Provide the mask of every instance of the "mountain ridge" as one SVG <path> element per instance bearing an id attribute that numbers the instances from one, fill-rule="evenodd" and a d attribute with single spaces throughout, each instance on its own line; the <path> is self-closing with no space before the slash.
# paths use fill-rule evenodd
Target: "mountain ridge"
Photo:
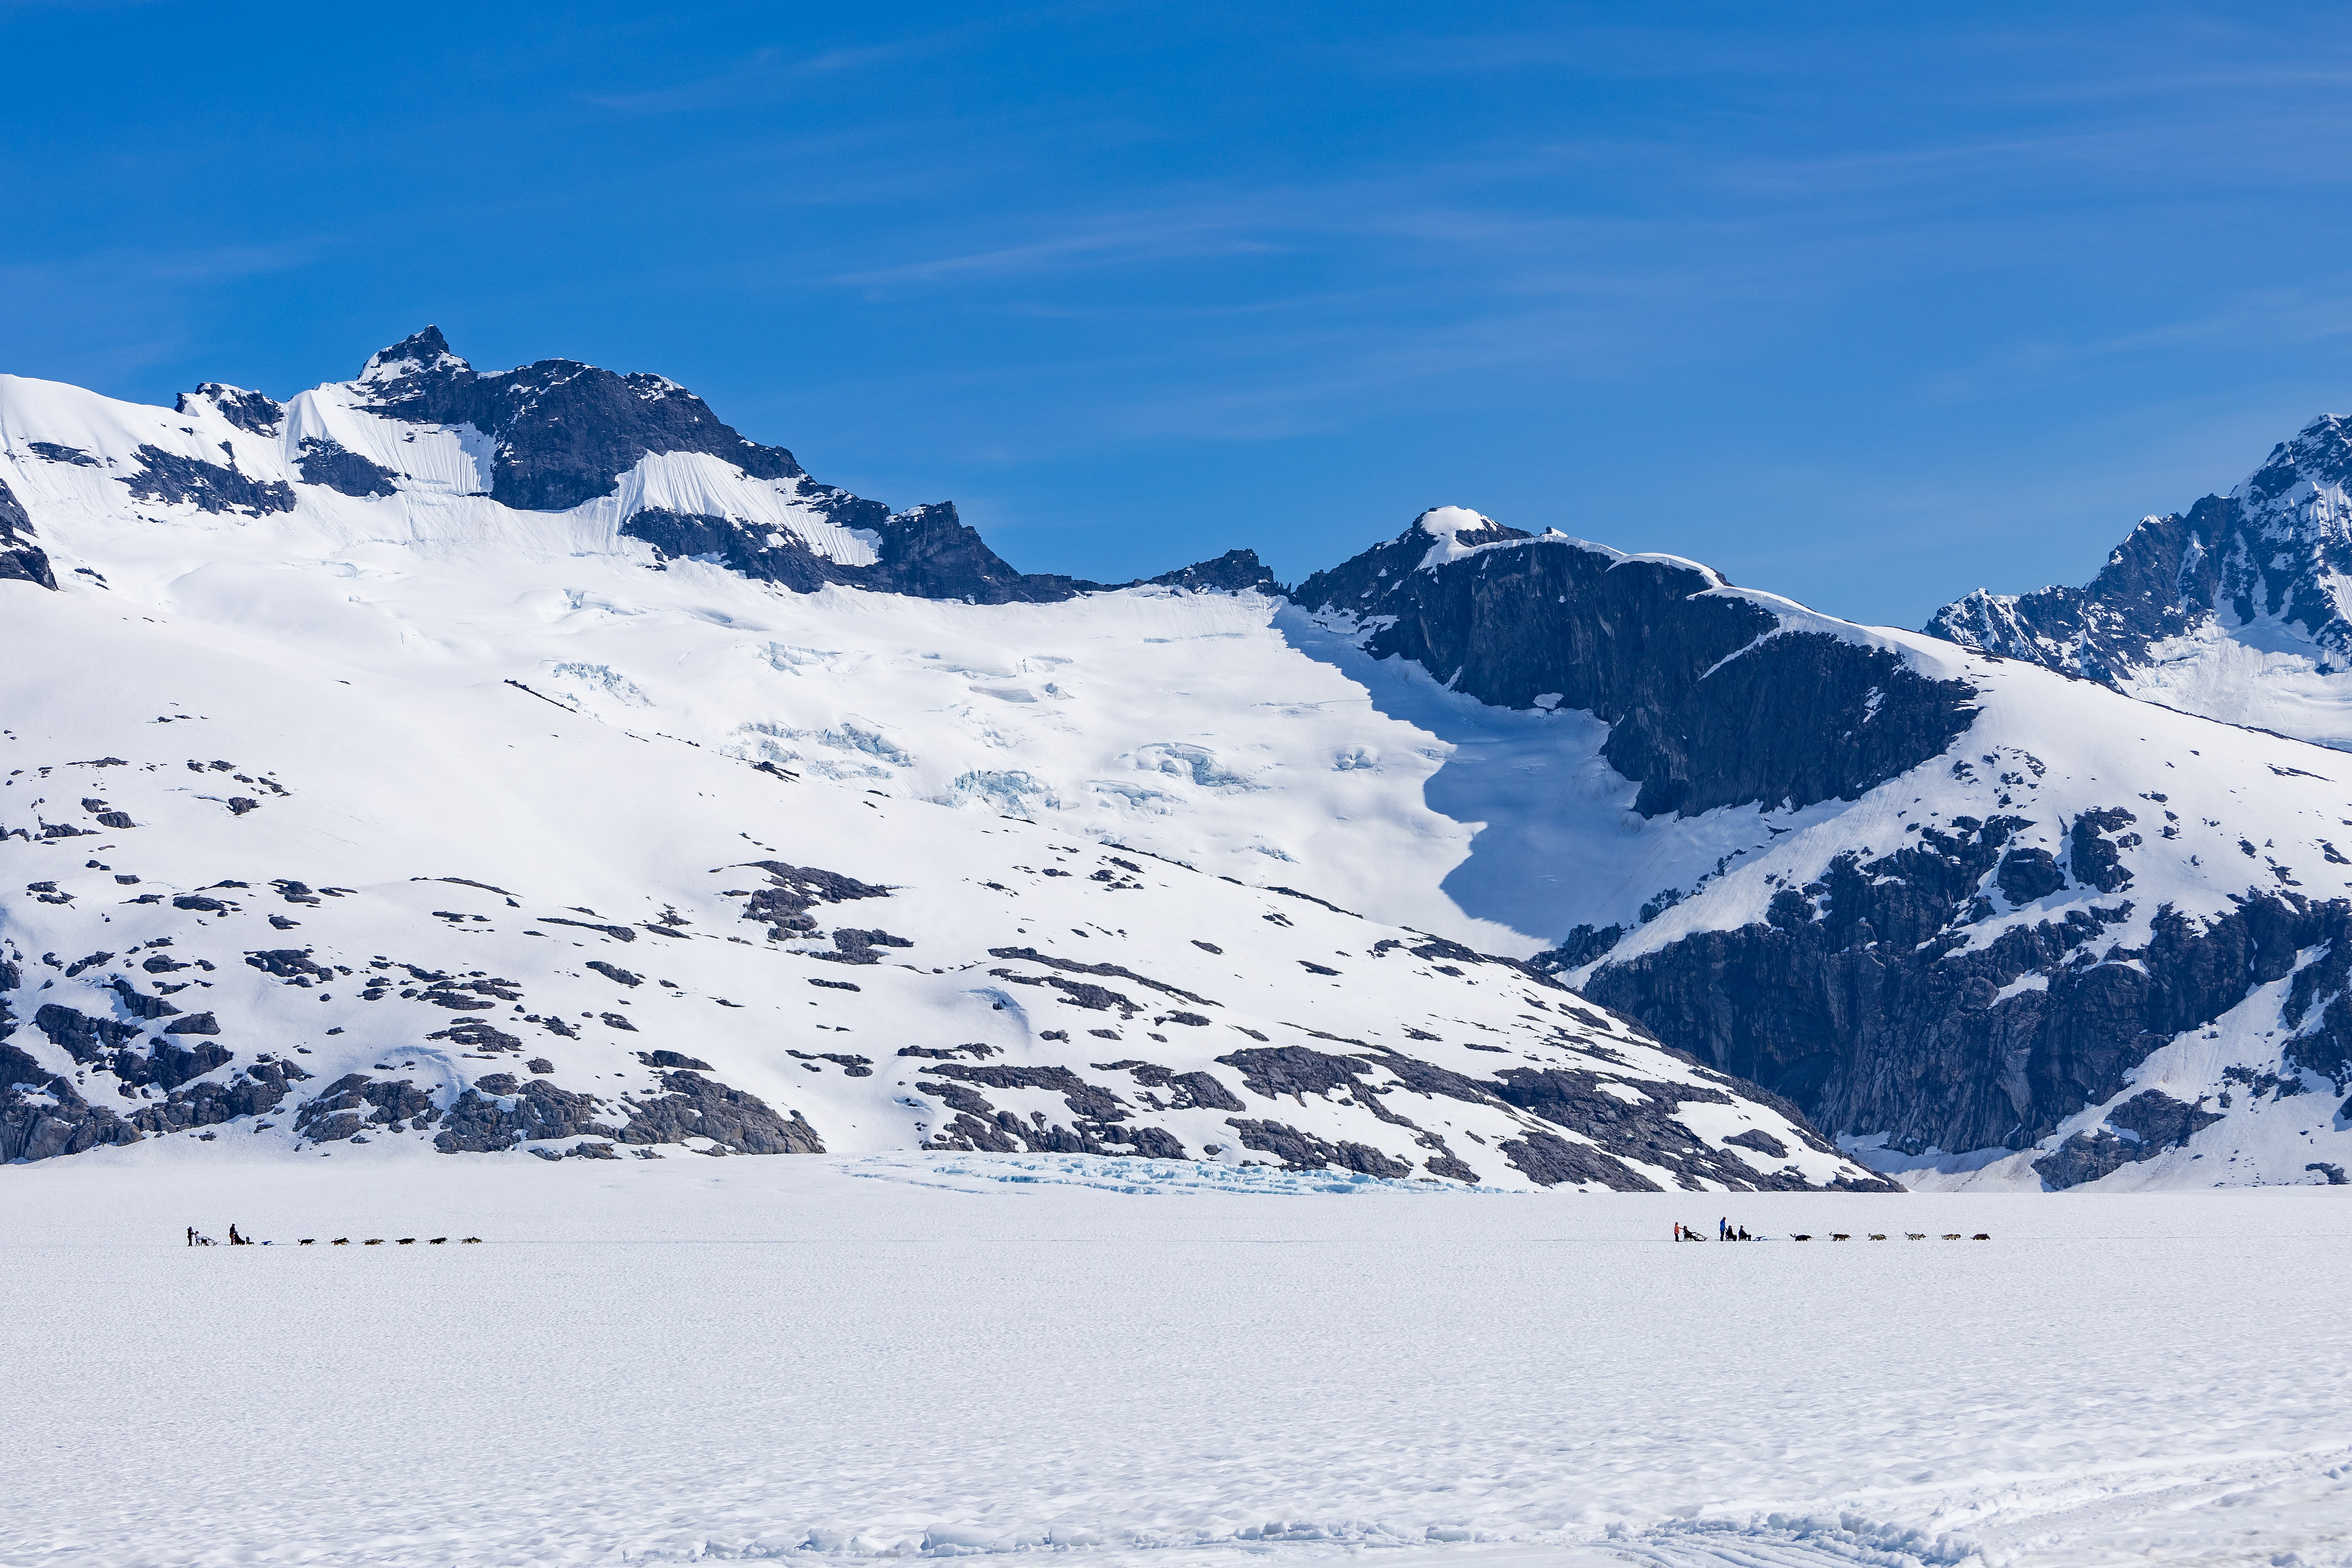
<path id="1" fill-rule="evenodd" d="M 1675 556 L 1628 553 L 1445 507 L 1285 592 L 1246 550 L 1133 585 L 1016 574 L 942 506 L 897 511 L 815 485 L 786 450 L 751 446 L 676 383 L 554 361 L 479 377 L 432 333 L 378 353 L 362 378 L 277 402 L 207 382 L 169 415 L 46 384 L 0 380 L 0 459 L 57 592 L 14 587 L 73 618 L 184 628 L 273 666 L 339 668 L 427 734 L 463 691 L 554 705 L 631 757 L 704 758 L 799 800 L 846 801 L 753 902 L 810 921 L 765 925 L 816 998 L 794 1074 L 872 1053 L 815 1047 L 858 993 L 836 966 L 909 968 L 900 939 L 989 970 L 1008 1006 L 1033 993 L 1076 1007 L 1136 976 L 1203 998 L 1219 988 L 1174 966 L 1066 950 L 1127 934 L 1066 915 L 1058 955 L 1036 927 L 998 935 L 971 900 L 1150 891 L 1236 886 L 1258 900 L 1164 950 L 1233 954 L 1318 922 L 1369 922 L 1396 934 L 1242 965 L 1290 1003 L 1246 1025 L 1277 1058 L 1173 1060 L 1181 1020 L 1108 1082 L 1070 1030 L 1032 1030 L 1016 1057 L 924 1057 L 923 1140 L 1110 1148 L 1109 1128 L 1297 1163 L 1583 1183 L 1764 1180 L 1704 1104 L 1793 1127 L 1808 1117 L 1906 1180 L 2045 1186 L 2202 1182 L 2209 1155 L 2234 1180 L 2333 1180 L 2352 1070 L 2352 1019 L 2330 956 L 2351 910 L 2336 839 L 2352 806 L 2326 751 L 2229 729 L 1980 649 L 1825 616 Z M 878 888 L 1033 831 L 1045 841 L 923 897 L 957 915 L 928 935 L 804 892 L 826 876 Z M 568 1125 L 547 1095 L 480 1093 L 467 1052 L 444 1051 L 426 1107 L 436 1137 L 488 1116 L 502 1136 Z M 25 943 L 20 984 L 77 987 L 76 1016 L 127 1028 L 155 995 L 100 964 L 72 977 L 81 940 Z M 652 1129 L 737 1113 L 608 1052 L 549 1080 L 575 1096 L 618 1071 Z M 1576 988 L 1630 1020 L 1514 1046 L 1526 1064 L 1486 1063 L 1480 1031 L 1549 1027 L 1538 976 Z M 43 856 L 170 805 L 91 792 L 83 812 L 25 816 L 12 852 Z M 756 1042 L 697 1052 L 690 1040 L 661 1050 L 717 1063 L 720 1086 L 784 1113 L 803 1109 Z M 1500 1168 L 1391 1097 L 1448 1087 L 1514 1146 Z M 355 875 L 236 863 L 179 876 L 171 894 L 255 905 L 204 890 L 220 880 L 353 888 L 401 922 Z M 613 891 L 583 889 L 561 940 L 673 947 L 677 927 L 612 921 Z M 876 814 L 913 812 L 932 854 L 890 874 L 846 852 Z M 8 906 L 18 929 L 101 913 L 85 869 Z M 200 845 L 286 815 L 276 796 L 251 786 L 185 829 Z M 1523 989 L 1517 1015 L 1433 1011 L 1420 987 Z M 322 755 L 240 696 L 251 732 L 293 765 Z M 675 914 L 708 933 L 734 918 L 647 869 Z M 708 809 L 648 797 L 643 818 L 580 831 L 600 841 Z M 477 737 L 452 768 L 505 781 L 504 740 Z M 96 736 L 40 758 L 56 770 L 131 749 Z M 143 1100 L 162 1081 L 155 1047 L 115 1078 Z M 1268 1090 L 1289 1112 L 1198 1120 L 1219 1096 L 1252 1108 Z M 516 885 L 489 862 L 404 872 Z M 1671 1061 L 1699 1062 L 1722 1103 L 1685 1094 Z M 1620 1040 L 1662 1053 L 1608 1088 Z M 839 1098 L 806 1102 L 814 1135 L 837 1138 Z M 1806 1182 L 1874 1180 L 1813 1154 Z M 525 971 L 559 994 L 607 982 Z M 551 849 L 532 885 L 573 876 Z M 610 762 L 632 791 L 653 762 Z M 586 1120 L 626 1145 L 631 1119 Z M 65 718 L 31 688 L 22 711 Z M 1685 1151 L 1659 1166 L 1643 1138 Z"/>
<path id="2" fill-rule="evenodd" d="M 1938 611 L 1927 628 L 1933 635 L 2081 676 L 2149 700 L 2344 749 L 2352 747 L 2352 597 L 2344 587 L 2352 570 L 2352 422 L 2324 413 L 2273 450 L 2247 477 L 2225 495 L 2207 495 L 2184 512 L 2143 517 L 2084 587 L 2054 586 L 2018 596 L 1979 590 Z"/>

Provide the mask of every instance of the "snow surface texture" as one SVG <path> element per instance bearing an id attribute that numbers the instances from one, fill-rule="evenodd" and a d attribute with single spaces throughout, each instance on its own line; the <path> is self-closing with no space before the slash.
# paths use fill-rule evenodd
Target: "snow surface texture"
<path id="1" fill-rule="evenodd" d="M 219 1160 L 161 1141 L 7 1174 L 0 1294 L 13 1344 L 0 1559 L 131 1568 L 278 1562 L 373 1568 L 752 1559 L 818 1563 L 1045 1552 L 1111 1568 L 1379 1560 L 1413 1565 L 2074 1568 L 2120 1563 L 2323 1567 L 2352 1562 L 2352 1388 L 2341 1313 L 2352 1219 L 2328 1195 L 2300 1190 L 2059 1199 L 1972 1196 L 1639 1196 L 1589 1202 L 1367 1181 L 1318 1193 L 1330 1179 L 1069 1156 L 887 1155 L 412 1168 L 400 1182 L 339 1157 L 294 1184 L 279 1162 Z M 1676 1220 L 1710 1233 L 1720 1213 L 1776 1239 L 1745 1246 L 1672 1244 Z M 184 1224 L 223 1237 L 231 1221 L 271 1247 L 184 1249 Z M 147 1370 L 118 1395 L 93 1359 Z"/>
<path id="2" fill-rule="evenodd" d="M 1838 622 L 1680 559 L 1514 532 L 1462 507 L 1430 512 L 1381 556 L 1417 580 L 1564 551 L 1615 573 L 1688 573 L 1693 600 L 1749 607 L 1771 628 L 1706 672 L 1711 681 L 1804 637 L 1827 638 L 1976 693 L 1970 728 L 1942 754 L 1853 798 L 1651 812 L 1602 752 L 1611 729 L 1554 692 L 1483 702 L 1411 660 L 1370 653 L 1384 617 L 1312 613 L 1266 594 L 1133 588 L 1043 603 L 971 604 L 835 587 L 798 594 L 623 534 L 634 507 L 723 518 L 837 563 L 870 559 L 872 543 L 775 448 L 761 479 L 707 452 L 647 453 L 569 510 L 517 510 L 488 494 L 509 454 L 477 430 L 371 413 L 378 397 L 443 361 L 425 349 L 284 404 L 210 386 L 172 413 L 0 377 L 0 460 L 62 587 L 0 582 L 8 601 L 6 857 L 27 869 L 0 910 L 23 959 L 16 1045 L 128 1114 L 179 1093 L 250 1108 L 265 1049 L 290 1087 L 268 1134 L 400 1124 L 415 1143 L 471 1088 L 492 1136 L 562 1148 L 686 1118 L 675 1074 L 705 1071 L 775 1114 L 750 1143 L 872 1149 L 937 1137 L 961 1114 L 1080 1130 L 1070 1088 L 983 1080 L 1054 1064 L 1196 1155 L 1250 1120 L 1288 1149 L 1516 1178 L 1472 1138 L 1517 1138 L 1556 1081 L 1405 1129 L 1373 1113 L 1405 1080 L 1317 1071 L 1306 1088 L 1220 1061 L 1239 1050 L 1402 1051 L 1451 1074 L 1571 1071 L 1581 1114 L 1659 1112 L 1741 1180 L 1787 1173 L 1783 1113 L 1762 1102 L 1717 1126 L 1682 1089 L 1729 1092 L 1653 1051 L 1630 1076 L 1675 1089 L 1640 1107 L 1601 1087 L 1607 1059 L 1546 1055 L 1574 1033 L 1526 976 L 1384 924 L 1522 958 L 1583 931 L 1615 931 L 1615 946 L 1561 957 L 1572 978 L 1605 979 L 1679 940 L 1831 915 L 1823 877 L 2000 818 L 2021 822 L 1939 936 L 1961 961 L 2019 932 L 2060 932 L 2030 961 L 2000 957 L 1971 1001 L 2017 1035 L 2059 988 L 2138 967 L 2160 916 L 2207 928 L 2253 896 L 2341 897 L 2352 795 L 2305 747 L 2209 725 L 1928 638 Z M 1867 1117 L 1843 1126 L 1854 1148 L 1909 1178 L 2042 1183 L 2040 1163 L 2080 1139 L 2070 1182 L 2331 1181 L 2352 1162 L 2336 1073 L 2313 1045 L 2341 989 L 2317 936 L 2270 982 L 2149 1044 L 2010 1148 L 2024 1110 L 1955 1149 Z M 42 1006 L 194 1052 L 107 1081 L 115 1040 Z M 765 859 L 895 891 L 845 903 L 746 863 Z M 531 1096 L 524 1066 L 565 1093 L 634 1098 L 634 1117 Z M 1205 1071 L 1246 1115 L 1145 1081 Z M 970 1047 L 908 1075 L 904 1104 L 890 1052 Z M 366 1077 L 298 1129 L 296 1111 L 352 1074 Z M 955 1079 L 986 1113 L 912 1092 Z M 808 1019 L 778 1058 L 772 1030 L 779 1009 Z M 635 376 L 626 397 L 661 402 L 681 389 Z M 1840 1179 L 1837 1162 L 1802 1150 L 1804 1180 Z M 226 1032 L 163 1034 L 209 1009 Z M 2189 1109 L 2150 1124 L 2147 1092 Z M 1111 965 L 1169 990 L 1066 967 Z M 310 948 L 306 967 L 245 956 Z M 680 1038 L 648 1038 L 656 1004 Z"/>

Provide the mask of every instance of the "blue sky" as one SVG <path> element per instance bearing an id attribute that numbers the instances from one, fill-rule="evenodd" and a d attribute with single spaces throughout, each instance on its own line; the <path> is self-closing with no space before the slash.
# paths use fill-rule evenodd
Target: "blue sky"
<path id="1" fill-rule="evenodd" d="M 369 350 L 430 321 L 485 370 L 556 355 L 675 376 L 752 438 L 790 445 L 817 476 L 898 505 L 948 497 L 1021 568 L 1122 579 L 1248 544 L 1293 580 L 1449 502 L 1630 548 L 1673 550 L 1847 616 L 1913 625 L 1964 590 L 2085 580 L 2135 518 L 2228 486 L 2314 413 L 2352 409 L 2352 20 L 2338 7 L 1343 5 L 449 6 L 0 4 L 0 368 L 159 402 L 204 378 L 289 392 L 353 373 Z"/>

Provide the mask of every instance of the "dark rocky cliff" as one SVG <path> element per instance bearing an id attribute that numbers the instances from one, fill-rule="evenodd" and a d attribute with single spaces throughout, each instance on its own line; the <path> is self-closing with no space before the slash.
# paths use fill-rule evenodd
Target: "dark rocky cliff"
<path id="1" fill-rule="evenodd" d="M 1453 689 L 1496 706 L 1528 709 L 1542 696 L 1567 709 L 1590 711 L 1612 727 L 1602 754 L 1620 773 L 1643 786 L 1634 809 L 1647 817 L 1758 802 L 1800 806 L 1859 794 L 1943 751 L 1974 717 L 1974 692 L 1963 683 L 1924 679 L 1887 650 L 1821 632 L 1783 627 L 1782 616 L 1698 566 L 1661 557 L 1627 557 L 1555 534 L 1538 538 L 1491 524 L 1454 536 L 1472 552 L 1423 569 L 1437 540 L 1419 520 L 1400 538 L 1300 584 L 1293 598 L 1308 609 L 1389 620 L 1365 642 L 1370 653 L 1413 659 Z"/>
<path id="2" fill-rule="evenodd" d="M 2127 898 L 2102 900 L 1969 948 L 1965 935 L 1982 879 L 2032 864 L 2007 845 L 2013 821 L 1998 820 L 1920 834 L 1918 847 L 1878 857 L 1842 855 L 1820 882 L 1776 896 L 1768 922 L 1696 933 L 1620 963 L 1604 962 L 1580 984 L 1585 995 L 1640 1019 L 1664 1041 L 1790 1098 L 1818 1124 L 1843 1133 L 1885 1133 L 1899 1152 L 2031 1146 L 2074 1113 L 2112 1098 L 2150 1052 L 2179 1032 L 2205 1027 L 2352 927 L 2352 904 L 2281 894 L 2245 898 L 2216 920 L 2159 911 L 2146 946 L 2126 949 L 2108 934 L 2132 912 Z M 2352 1013 L 2314 978 L 2292 1024 L 2305 1026 L 2289 1049 L 2295 1064 L 2328 1077 L 2338 1094 L 2352 1087 Z"/>
<path id="3" fill-rule="evenodd" d="M 378 392 L 373 413 L 423 423 L 472 426 L 497 439 L 490 495 L 503 505 L 528 510 L 563 510 L 614 491 L 618 478 L 648 454 L 702 453 L 721 457 L 756 478 L 797 478 L 805 473 L 788 450 L 752 443 L 719 420 L 700 398 L 662 377 L 642 373 L 624 375 L 567 360 L 544 360 L 508 371 L 483 375 L 453 353 L 437 328 L 431 326 L 372 357 L 361 378 Z"/>
<path id="4" fill-rule="evenodd" d="M 31 517 L 5 481 L 0 481 L 0 580 L 19 580 L 55 590 L 58 585 L 47 553 L 35 542 Z"/>

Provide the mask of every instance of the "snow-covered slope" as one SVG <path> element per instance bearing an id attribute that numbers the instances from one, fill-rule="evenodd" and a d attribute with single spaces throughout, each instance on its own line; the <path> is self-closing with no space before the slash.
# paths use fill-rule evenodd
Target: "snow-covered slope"
<path id="1" fill-rule="evenodd" d="M 1451 944 L 1017 821 L 772 774 L 666 737 L 633 736 L 499 682 L 448 688 L 225 643 L 215 632 L 131 614 L 97 595 L 22 593 L 10 607 L 1 814 L 18 884 L 0 926 L 14 1012 L 6 1156 L 35 1157 L 147 1134 L 269 1139 L 291 1151 L 359 1138 L 449 1152 L 614 1153 L 614 1145 L 761 1153 L 931 1146 L 1122 1152 L 1524 1184 L 1782 1186 L 1859 1176 L 1764 1097 L 1681 1060 L 1545 978 Z"/>
<path id="2" fill-rule="evenodd" d="M 1297 598 L 1375 668 L 1410 669 L 1458 701 L 1514 709 L 1552 731 L 1550 819 L 1510 832 L 1511 854 L 1558 873 L 1554 949 L 1537 959 L 1696 1056 L 1777 1089 L 1885 1166 L 1974 1169 L 2032 1185 L 2343 1180 L 2352 1146 L 2340 1100 L 2352 1083 L 2352 1003 L 2344 998 L 2352 912 L 2352 789 L 2335 753 L 2138 703 L 2099 685 L 1916 634 L 1843 623 L 1670 556 L 1629 556 L 1555 534 L 1535 538 L 1451 509 L 1297 590 Z"/>
<path id="3" fill-rule="evenodd" d="M 2352 797 L 2333 754 L 2137 703 L 2098 685 L 1927 637 L 1837 622 L 1683 559 L 1522 533 L 1450 507 L 1286 594 L 1244 551 L 1119 589 L 1016 572 L 940 505 L 898 511 L 814 482 L 787 451 L 749 444 L 676 383 L 558 361 L 479 376 L 428 330 L 289 403 L 209 384 L 169 412 L 0 377 L 13 779 L 0 794 L 7 857 L 31 866 L 0 917 L 24 957 L 16 1042 L 41 1078 L 74 1063 L 100 1090 L 45 1149 L 222 1099 L 271 1052 L 286 1087 L 269 1136 L 399 1115 L 418 1145 L 654 1139 L 743 1092 L 736 1146 L 902 1147 L 908 1140 L 1145 1149 L 1512 1181 L 1851 1181 L 1796 1129 L 1778 1095 L 1881 1164 L 2034 1185 L 2328 1180 L 2351 1165 L 2352 1018 L 2336 938 L 2352 915 Z M 176 1057 L 145 974 L 251 996 L 206 1005 L 236 1061 Z M 1690 1070 L 1542 981 L 1557 975 L 1752 1091 Z M 1546 1164 L 1563 1126 L 1611 1166 Z M 688 1043 L 616 1030 L 656 1003 Z"/>
<path id="4" fill-rule="evenodd" d="M 9 1009 L 0 1158 L 36 1158 L 146 1137 L 263 1139 L 294 1155 L 385 1144 L 423 1155 L 974 1149 L 1108 1152 L 1516 1186 L 1875 1186 L 1772 1096 L 1675 1056 L 1531 968 L 1345 910 L 1282 883 L 1264 837 L 1291 826 L 1235 768 L 1283 763 L 1170 721 L 1285 698 L 1275 731 L 1297 755 L 1339 747 L 1360 766 L 1315 768 L 1319 790 L 1376 776 L 1361 724 L 1318 723 L 1318 703 L 1365 709 L 1329 667 L 1280 648 L 1265 596 L 1156 586 L 992 606 L 831 585 L 805 594 L 708 562 L 663 558 L 625 531 L 646 497 L 751 514 L 805 558 L 856 568 L 879 550 L 805 507 L 805 476 L 762 477 L 707 453 L 631 453 L 613 491 L 554 511 L 507 507 L 494 493 L 519 453 L 463 425 L 391 434 L 362 400 L 419 375 L 413 354 L 269 413 L 213 388 L 172 415 L 21 381 L 5 387 L 11 492 L 24 497 L 60 587 L 7 583 L 0 853 L 18 873 L 0 912 L 0 993 Z M 1192 846 L 1258 871 L 1257 885 L 1159 856 L 1114 831 L 1188 814 Z M 303 472 L 325 444 L 394 475 L 378 495 L 347 494 Z M 1406 816 L 1384 831 L 1434 863 L 1445 841 Z M 516 483 L 574 483 L 548 463 Z M 648 401 L 686 395 L 646 377 Z"/>
<path id="5" fill-rule="evenodd" d="M 2098 680 L 2133 695 L 2238 724 L 2263 727 L 2340 749 L 2352 749 L 2352 423 L 2325 414 L 2272 451 L 2262 465 L 2227 496 L 2208 496 L 2185 513 L 2143 518 L 2086 588 L 2053 587 L 2021 596 L 1977 591 L 1940 611 L 1928 631 L 1956 642 Z"/>

